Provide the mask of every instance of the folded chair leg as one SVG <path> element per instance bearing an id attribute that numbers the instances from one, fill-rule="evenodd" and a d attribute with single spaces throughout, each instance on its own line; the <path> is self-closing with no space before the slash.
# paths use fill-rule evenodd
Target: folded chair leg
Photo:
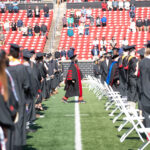
<path id="1" fill-rule="evenodd" d="M 147 141 L 143 144 L 142 145 L 139 149 L 138 147 L 138 150 L 143 150 L 148 146 L 146 145 L 150 144 L 150 141 Z"/>
<path id="2" fill-rule="evenodd" d="M 113 123 L 115 123 L 118 119 L 123 113 L 124 112 L 120 112 L 113 120 Z"/>
<path id="3" fill-rule="evenodd" d="M 126 133 L 124 133 L 120 139 L 121 144 L 126 138 L 134 129 L 134 127 L 130 128 Z"/>
<path id="4" fill-rule="evenodd" d="M 114 114 L 118 109 L 118 107 L 117 107 L 108 115 L 110 116 L 114 116 Z"/>
<path id="5" fill-rule="evenodd" d="M 118 131 L 119 133 L 123 128 L 129 121 L 125 120 L 127 121 L 123 121 L 125 122 L 119 126 Z"/>
<path id="6" fill-rule="evenodd" d="M 115 102 L 112 102 L 108 107 L 107 105 L 106 111 L 107 111 L 112 107 Z"/>

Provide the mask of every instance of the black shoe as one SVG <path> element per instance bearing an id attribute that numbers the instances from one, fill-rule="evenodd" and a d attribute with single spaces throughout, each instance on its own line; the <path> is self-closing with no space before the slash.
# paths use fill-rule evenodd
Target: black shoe
<path id="1" fill-rule="evenodd" d="M 79 103 L 81 103 L 85 104 L 87 102 L 83 100 L 79 101 Z"/>
<path id="2" fill-rule="evenodd" d="M 68 101 L 64 99 L 62 99 L 62 102 L 67 103 L 68 103 Z"/>
<path id="3" fill-rule="evenodd" d="M 31 128 L 25 130 L 27 131 L 25 132 L 29 133 L 29 132 L 33 133 L 37 131 L 36 129 L 29 129 Z"/>

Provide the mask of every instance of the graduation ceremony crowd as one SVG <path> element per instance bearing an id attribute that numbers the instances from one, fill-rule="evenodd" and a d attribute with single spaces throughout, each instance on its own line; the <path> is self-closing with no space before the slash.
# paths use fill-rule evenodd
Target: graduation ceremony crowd
<path id="1" fill-rule="evenodd" d="M 21 47 L 15 44 L 10 44 L 10 50 L 8 56 L 4 50 L 0 50 L 0 150 L 22 150 L 26 143 L 26 136 L 28 132 L 35 132 L 37 131 L 31 127 L 36 123 L 34 121 L 38 118 L 44 117 L 44 115 L 40 115 L 39 111 L 44 111 L 44 107 L 42 107 L 42 102 L 47 99 L 51 96 L 58 93 L 57 89 L 60 85 L 63 80 L 63 67 L 61 61 L 58 59 L 53 59 L 52 53 L 40 53 L 42 52 L 37 53 L 33 50 L 22 49 Z"/>
<path id="2" fill-rule="evenodd" d="M 143 47 L 143 48 L 137 51 L 136 50 L 136 45 L 124 46 L 123 49 L 115 48 L 113 50 L 103 54 L 100 58 L 95 61 L 95 64 L 93 70 L 96 78 L 100 78 L 102 83 L 104 84 L 104 82 L 111 86 L 115 91 L 119 91 L 122 97 L 127 98 L 128 103 L 129 105 L 129 109 L 136 108 L 136 104 L 138 103 L 138 107 L 140 111 L 140 116 L 144 116 L 144 118 L 145 118 L 143 122 L 145 126 L 145 127 L 149 128 L 150 126 L 150 67 L 149 69 L 150 63 L 150 41 L 148 41 Z"/>

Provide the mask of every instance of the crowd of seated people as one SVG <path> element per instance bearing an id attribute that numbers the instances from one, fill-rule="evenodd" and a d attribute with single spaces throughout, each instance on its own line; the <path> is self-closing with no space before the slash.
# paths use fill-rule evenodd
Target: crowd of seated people
<path id="1" fill-rule="evenodd" d="M 107 41 L 105 37 L 103 36 L 101 40 L 100 40 L 96 37 L 93 41 L 93 47 L 91 51 L 91 55 L 93 56 L 93 60 L 96 60 L 97 58 L 105 53 L 107 52 L 105 51 L 111 51 L 115 49 L 119 46 L 121 50 L 122 49 L 125 47 L 129 45 L 129 43 L 126 37 L 125 37 L 117 43 L 116 38 L 114 37 L 112 37 L 110 41 Z M 111 48 L 107 49 L 107 47 L 108 46 Z"/>
<path id="2" fill-rule="evenodd" d="M 36 25 L 32 27 L 31 25 L 26 26 L 23 22 L 21 18 L 17 18 L 19 19 L 17 21 L 13 20 L 14 21 L 10 21 L 7 19 L 4 23 L 1 19 L 0 24 L 0 32 L 7 31 L 7 32 L 12 31 L 16 31 L 21 32 L 23 36 L 31 36 L 35 35 L 36 36 L 41 36 L 39 35 L 45 36 L 47 32 L 47 27 L 44 22 L 43 22 L 41 26 L 37 23 L 36 24 Z"/>

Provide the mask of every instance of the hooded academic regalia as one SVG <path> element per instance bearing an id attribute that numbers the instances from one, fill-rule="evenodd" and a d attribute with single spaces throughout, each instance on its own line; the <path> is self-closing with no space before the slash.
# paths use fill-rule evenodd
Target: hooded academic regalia
<path id="1" fill-rule="evenodd" d="M 25 103 L 26 105 L 25 92 L 27 92 L 28 91 L 30 86 L 29 81 L 29 77 L 27 73 L 26 68 L 24 65 L 22 65 L 19 59 L 16 59 L 11 56 L 9 56 L 9 65 L 8 70 L 12 77 L 14 81 L 15 85 L 16 94 L 18 98 L 19 102 L 19 110 L 18 108 L 19 115 L 19 119 L 18 121 L 15 125 L 14 142 L 14 149 L 16 149 L 21 146 L 26 145 L 26 118 Z M 10 50 L 11 52 L 14 51 L 18 53 L 19 53 L 20 49 L 20 47 L 19 46 L 15 44 L 11 44 Z"/>
<path id="2" fill-rule="evenodd" d="M 82 98 L 82 85 L 81 81 L 83 78 L 82 72 L 81 71 L 78 65 L 79 64 L 77 64 L 73 62 L 69 65 L 71 66 L 69 67 L 65 82 L 65 88 L 66 92 L 65 97 L 67 98 L 75 96 L 79 96 L 79 101 L 81 96 Z M 72 53 L 72 56 L 71 54 L 70 59 L 73 59 L 77 56 Z"/>
<path id="3" fill-rule="evenodd" d="M 106 82 L 108 84 L 112 86 L 114 90 L 120 90 L 118 89 L 119 85 L 117 83 L 117 82 L 119 79 L 119 74 L 118 61 L 116 61 L 114 59 L 120 56 L 118 55 L 114 55 L 112 58 L 113 61 L 114 60 L 110 66 L 107 77 Z"/>
<path id="4" fill-rule="evenodd" d="M 127 95 L 128 97 L 128 101 L 135 102 L 138 100 L 137 85 L 137 76 L 135 74 L 137 65 L 137 61 L 136 57 L 129 56 L 128 60 L 127 73 L 127 77 L 128 75 L 127 80 L 128 88 L 127 86 L 128 91 Z M 135 50 L 135 45 L 131 45 L 133 46 L 129 46 L 129 51 L 131 52 Z"/>

